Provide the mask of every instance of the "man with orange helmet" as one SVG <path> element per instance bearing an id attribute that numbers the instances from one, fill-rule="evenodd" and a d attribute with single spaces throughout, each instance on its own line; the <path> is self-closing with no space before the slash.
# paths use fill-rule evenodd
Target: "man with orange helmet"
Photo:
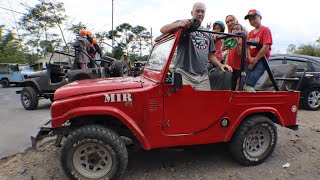
<path id="1" fill-rule="evenodd" d="M 101 50 L 98 44 L 98 40 L 94 38 L 93 39 L 93 45 L 95 50 L 94 54 L 96 58 L 97 57 L 97 58 L 94 59 L 101 59 L 102 55 L 102 54 Z M 100 58 L 98 57 L 96 55 L 100 55 Z"/>
<path id="2" fill-rule="evenodd" d="M 80 63 L 75 65 L 79 66 L 77 65 L 81 66 L 77 68 L 85 69 L 89 67 L 87 66 L 90 61 L 89 57 L 84 53 L 82 52 L 88 52 L 90 49 L 90 45 L 87 39 L 86 40 L 87 32 L 85 29 L 80 29 L 79 31 L 79 35 L 76 39 L 76 41 L 73 45 L 76 49 L 76 58 L 78 58 L 78 63 Z"/>
<path id="3" fill-rule="evenodd" d="M 95 52 L 93 42 L 92 32 L 88 31 L 87 32 L 87 40 L 89 41 L 90 47 L 90 51 L 88 53 L 93 59 L 94 57 L 94 50 Z"/>
<path id="4" fill-rule="evenodd" d="M 87 32 L 87 39 L 90 45 L 90 49 L 89 49 L 88 53 L 90 56 L 90 57 L 94 59 L 94 54 L 95 50 L 94 48 L 93 41 L 92 32 L 88 31 Z M 94 63 L 90 61 L 89 65 L 90 67 L 94 67 Z"/>

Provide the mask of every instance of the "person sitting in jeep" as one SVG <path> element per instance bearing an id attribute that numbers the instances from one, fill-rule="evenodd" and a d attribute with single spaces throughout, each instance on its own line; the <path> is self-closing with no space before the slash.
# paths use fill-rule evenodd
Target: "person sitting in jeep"
<path id="1" fill-rule="evenodd" d="M 219 68 L 223 71 L 227 70 L 232 72 L 232 69 L 229 65 L 221 64 L 215 55 L 215 51 L 214 42 L 212 36 L 208 33 L 196 31 L 197 32 L 187 32 L 186 37 L 181 39 L 178 46 L 176 59 L 174 63 L 175 72 L 181 73 L 183 81 L 183 84 L 187 84 L 191 85 L 194 89 L 199 90 L 211 90 L 210 85 L 208 73 L 207 66 L 208 59 Z M 186 19 L 165 25 L 161 28 L 160 32 L 164 34 L 168 33 L 178 28 L 186 28 L 191 26 L 190 20 Z M 206 9 L 205 5 L 199 1 L 193 5 L 193 8 L 191 14 L 193 18 L 199 20 L 201 25 L 204 18 Z M 203 26 L 199 26 L 198 29 L 202 30 L 206 30 Z"/>

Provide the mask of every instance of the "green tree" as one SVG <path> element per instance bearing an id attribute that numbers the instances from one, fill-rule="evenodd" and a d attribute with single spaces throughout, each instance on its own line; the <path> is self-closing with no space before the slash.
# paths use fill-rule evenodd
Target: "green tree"
<path id="1" fill-rule="evenodd" d="M 296 45 L 292 44 L 290 44 L 287 49 L 287 53 L 289 54 L 293 54 L 296 50 Z"/>
<path id="2" fill-rule="evenodd" d="M 320 47 L 319 45 L 320 41 L 320 36 L 315 42 L 306 44 L 303 44 L 298 47 L 296 45 L 292 44 L 289 45 L 287 49 L 287 53 L 292 54 L 299 54 L 304 55 L 315 56 L 320 57 Z"/>
<path id="3" fill-rule="evenodd" d="M 47 47 L 52 47 L 55 49 L 62 49 L 61 44 L 62 40 L 67 47 L 67 43 L 63 33 L 62 26 L 67 19 L 67 16 L 63 14 L 65 10 L 62 3 L 54 3 L 47 1 L 39 0 L 39 4 L 36 4 L 35 7 L 31 7 L 25 4 L 24 5 L 28 13 L 22 17 L 20 22 L 20 26 L 26 31 L 25 36 L 27 36 L 27 40 L 26 45 L 29 45 L 32 49 L 36 50 L 37 54 L 43 54 L 47 52 Z M 60 30 L 62 39 L 61 37 L 60 39 L 58 35 L 52 32 L 52 29 L 58 27 Z"/>
<path id="4" fill-rule="evenodd" d="M 67 30 L 71 31 L 76 35 L 78 35 L 81 28 L 82 29 L 87 29 L 87 27 L 84 23 L 80 22 L 77 24 L 72 24 L 71 27 L 70 26 Z"/>
<path id="5" fill-rule="evenodd" d="M 141 57 L 142 55 L 142 51 L 146 49 L 150 44 L 151 43 L 147 43 L 151 40 L 151 33 L 147 31 L 147 29 L 145 27 L 138 25 L 132 28 L 132 32 L 133 32 L 135 36 L 134 38 L 134 42 L 131 47 L 133 52 L 138 52 L 136 51 L 137 47 L 139 49 L 138 51 Z"/>
<path id="6" fill-rule="evenodd" d="M 120 39 L 121 37 L 120 43 L 121 45 L 124 49 L 127 54 L 129 53 L 128 45 L 131 43 L 134 38 L 134 36 L 132 32 L 131 33 L 132 26 L 128 23 L 124 23 L 122 24 L 117 27 L 116 26 L 116 30 L 118 33 Z"/>
<path id="7" fill-rule="evenodd" d="M 295 52 L 293 53 L 298 54 L 304 55 L 315 56 L 320 57 L 320 47 L 318 46 L 316 46 L 312 44 L 306 44 L 308 45 L 303 45 L 299 46 Z"/>
<path id="8" fill-rule="evenodd" d="M 12 32 L 8 31 L 7 33 L 0 37 L 0 62 L 3 63 L 24 63 L 24 55 L 22 51 L 20 50 L 19 46 L 19 42 L 15 40 L 14 35 Z M 4 27 L 3 25 L 2 27 Z"/>

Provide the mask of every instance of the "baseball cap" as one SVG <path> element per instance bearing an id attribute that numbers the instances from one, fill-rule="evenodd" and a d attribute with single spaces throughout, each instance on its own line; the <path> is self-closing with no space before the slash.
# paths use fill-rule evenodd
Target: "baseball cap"
<path id="1" fill-rule="evenodd" d="M 244 19 L 246 20 L 247 19 L 251 16 L 256 16 L 257 15 L 261 17 L 262 17 L 261 13 L 257 10 L 256 9 L 252 9 L 250 10 L 249 11 L 247 15 L 246 15 Z"/>

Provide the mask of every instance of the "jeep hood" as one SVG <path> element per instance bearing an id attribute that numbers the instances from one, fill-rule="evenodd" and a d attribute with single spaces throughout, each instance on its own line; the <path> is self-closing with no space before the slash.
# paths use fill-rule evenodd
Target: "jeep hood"
<path id="1" fill-rule="evenodd" d="M 139 77 L 133 78 L 135 77 L 118 77 L 116 78 L 92 79 L 75 81 L 64 86 L 63 86 L 57 90 L 56 91 L 54 95 L 54 100 L 62 99 L 67 97 L 74 96 L 91 93 L 98 92 L 114 90 L 126 89 L 141 88 L 142 86 L 141 78 Z"/>

